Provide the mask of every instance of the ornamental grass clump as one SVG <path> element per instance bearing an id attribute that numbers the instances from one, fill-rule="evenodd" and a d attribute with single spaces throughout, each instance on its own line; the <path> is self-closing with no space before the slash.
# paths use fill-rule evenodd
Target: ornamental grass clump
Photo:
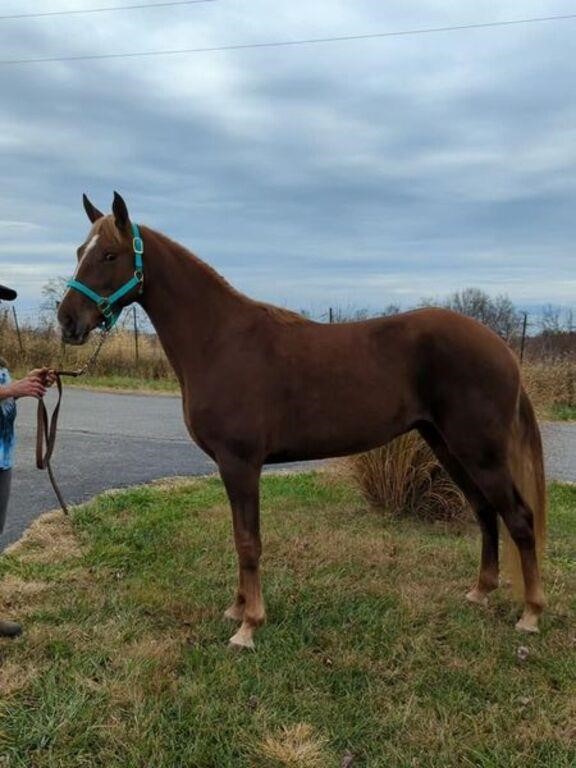
<path id="1" fill-rule="evenodd" d="M 383 509 L 388 513 L 397 516 L 410 516 L 432 520 L 453 521 L 462 521 L 470 518 L 472 513 L 463 494 L 450 478 L 427 445 L 416 432 L 409 432 L 381 448 L 351 457 L 349 461 L 352 474 L 363 494 L 370 504 Z"/>

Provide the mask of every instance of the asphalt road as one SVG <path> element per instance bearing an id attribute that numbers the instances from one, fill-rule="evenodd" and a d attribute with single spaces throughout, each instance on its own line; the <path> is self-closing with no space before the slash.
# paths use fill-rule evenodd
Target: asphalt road
<path id="1" fill-rule="evenodd" d="M 80 503 L 105 490 L 149 482 L 162 477 L 203 474 L 215 471 L 215 465 L 189 438 L 183 423 L 180 397 L 106 394 L 76 389 L 66 389 L 58 444 L 53 460 L 54 470 L 68 503 Z M 43 512 L 57 506 L 47 475 L 35 469 L 34 459 L 36 402 L 26 399 L 19 402 L 18 431 L 18 447 L 12 495 L 6 528 L 0 540 L 0 549 L 19 538 L 30 522 Z M 548 474 L 550 478 L 576 482 L 576 426 L 571 424 L 548 424 L 543 425 Z"/>

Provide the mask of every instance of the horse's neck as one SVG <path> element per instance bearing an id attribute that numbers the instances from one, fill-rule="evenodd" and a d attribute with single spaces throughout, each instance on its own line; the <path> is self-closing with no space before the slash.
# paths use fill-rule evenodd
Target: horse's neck
<path id="1" fill-rule="evenodd" d="M 249 300 L 237 293 L 208 266 L 181 247 L 156 233 L 149 232 L 145 239 L 147 243 L 145 257 L 145 284 L 142 304 L 155 328 L 165 351 L 182 385 L 191 384 L 207 369 L 215 346 L 234 320 L 249 304 Z"/>

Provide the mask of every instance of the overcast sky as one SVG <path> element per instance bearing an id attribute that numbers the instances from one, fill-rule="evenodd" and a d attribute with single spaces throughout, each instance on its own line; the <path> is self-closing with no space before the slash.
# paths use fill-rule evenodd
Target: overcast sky
<path id="1" fill-rule="evenodd" d="M 38 304 L 42 285 L 51 277 L 72 273 L 75 247 L 85 239 L 88 224 L 80 204 L 83 190 L 106 211 L 116 188 L 126 197 L 133 218 L 179 239 L 241 290 L 257 298 L 319 313 L 330 305 L 378 308 L 393 302 L 407 307 L 425 296 L 441 296 L 469 285 L 508 295 L 520 306 L 576 303 L 576 65 L 576 20 L 490 29 L 296 47 L 175 56 L 0 67 L 0 280 L 21 290 L 20 309 L 27 313 Z M 403 30 L 575 12 L 573 2 L 405 0 L 385 3 L 374 0 L 221 0 L 192 6 L 0 22 L 0 59 L 200 47 Z M 3 0 L 0 14 L 131 4 L 132 0 Z"/>

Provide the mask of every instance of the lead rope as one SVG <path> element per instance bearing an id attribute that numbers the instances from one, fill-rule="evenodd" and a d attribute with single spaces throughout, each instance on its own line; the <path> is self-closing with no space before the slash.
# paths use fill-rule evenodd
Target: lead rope
<path id="1" fill-rule="evenodd" d="M 96 361 L 107 338 L 109 332 L 103 331 L 96 349 L 85 365 L 78 369 L 69 371 L 63 370 L 55 371 L 56 381 L 58 392 L 58 397 L 56 405 L 50 417 L 43 398 L 38 400 L 37 415 L 36 464 L 38 469 L 47 471 L 53 489 L 64 514 L 69 516 L 69 511 L 52 469 L 51 460 L 56 442 L 59 416 L 63 397 L 62 377 L 78 378 L 86 374 Z"/>

